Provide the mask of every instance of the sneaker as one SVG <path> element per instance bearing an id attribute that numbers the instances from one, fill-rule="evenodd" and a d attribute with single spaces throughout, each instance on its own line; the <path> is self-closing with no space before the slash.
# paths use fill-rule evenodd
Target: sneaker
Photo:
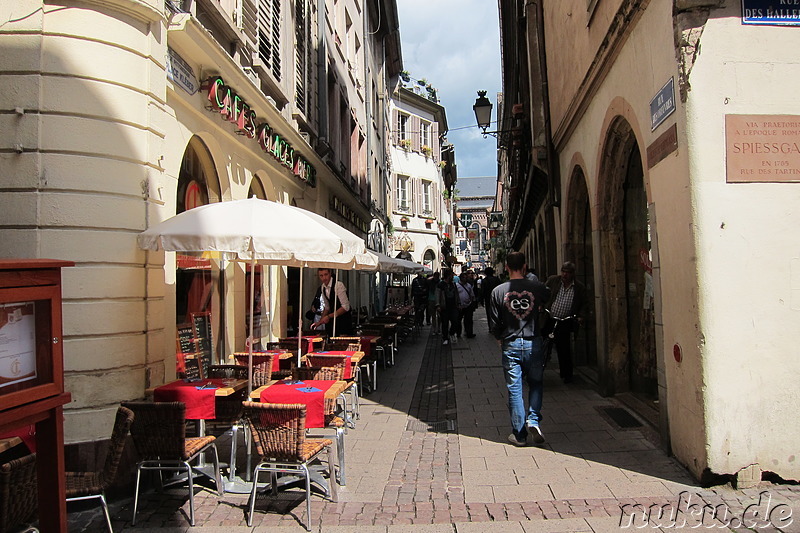
<path id="1" fill-rule="evenodd" d="M 452 336 L 451 339 L 453 344 L 457 344 L 458 340 L 458 337 L 456 336 Z"/>
<path id="2" fill-rule="evenodd" d="M 449 341 L 448 339 L 444 339 L 442 343 L 442 345 L 449 345 Z"/>
<path id="3" fill-rule="evenodd" d="M 542 444 L 546 441 L 541 430 L 538 426 L 528 426 L 528 433 L 531 440 L 534 444 Z"/>
<path id="4" fill-rule="evenodd" d="M 513 445 L 517 447 L 523 447 L 527 445 L 526 441 L 522 441 L 518 440 L 516 436 L 512 433 L 508 435 L 508 441 Z"/>

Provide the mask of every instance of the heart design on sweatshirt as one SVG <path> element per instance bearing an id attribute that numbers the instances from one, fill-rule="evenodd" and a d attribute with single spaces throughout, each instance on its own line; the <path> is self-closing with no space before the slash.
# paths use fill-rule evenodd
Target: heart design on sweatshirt
<path id="1" fill-rule="evenodd" d="M 530 292 L 528 291 L 515 292 L 517 291 L 508 291 L 504 298 L 504 304 L 507 310 L 520 321 L 528 320 L 534 309 L 535 296 Z"/>

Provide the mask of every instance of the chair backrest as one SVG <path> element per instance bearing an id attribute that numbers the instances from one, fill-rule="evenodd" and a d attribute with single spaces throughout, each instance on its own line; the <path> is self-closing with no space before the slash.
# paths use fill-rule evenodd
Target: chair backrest
<path id="1" fill-rule="evenodd" d="M 111 485 L 115 478 L 118 467 L 122 456 L 129 431 L 135 416 L 132 410 L 125 407 L 120 406 L 117 411 L 109 445 L 103 469 L 100 474 L 100 483 L 104 490 Z"/>
<path id="2" fill-rule="evenodd" d="M 344 373 L 344 363 L 341 363 L 334 366 L 316 367 L 298 367 L 292 369 L 292 379 L 297 381 L 308 380 L 334 380 L 339 381 L 343 379 Z"/>
<path id="3" fill-rule="evenodd" d="M 11 461 L 0 466 L 0 532 L 9 531 L 32 520 L 38 507 L 38 491 L 36 453 L 34 453 Z"/>
<path id="4" fill-rule="evenodd" d="M 206 374 L 206 378 L 235 379 L 248 379 L 248 367 L 239 365 L 212 365 L 208 367 Z"/>
<path id="5" fill-rule="evenodd" d="M 254 389 L 268 384 L 272 378 L 272 356 L 270 356 L 269 361 L 253 365 L 252 386 Z"/>
<path id="6" fill-rule="evenodd" d="M 306 459 L 303 451 L 305 436 L 306 406 L 302 404 L 275 404 L 244 401 L 243 418 L 248 422 L 257 453 L 263 457 L 267 457 L 280 461 L 300 461 Z"/>
<path id="7" fill-rule="evenodd" d="M 142 460 L 166 459 L 185 459 L 185 404 L 181 402 L 125 402 L 121 405 L 133 411 L 135 417 L 130 429 L 131 435 L 138 453 Z"/>

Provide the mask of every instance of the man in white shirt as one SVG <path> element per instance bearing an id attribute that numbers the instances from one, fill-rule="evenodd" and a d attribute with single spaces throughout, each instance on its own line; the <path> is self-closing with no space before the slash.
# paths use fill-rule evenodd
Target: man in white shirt
<path id="1" fill-rule="evenodd" d="M 324 329 L 329 336 L 338 335 L 336 336 L 348 335 L 352 334 L 352 324 L 349 299 L 344 284 L 340 281 L 335 281 L 331 269 L 325 268 L 319 268 L 318 274 L 321 284 L 315 295 L 315 302 L 319 301 L 319 307 L 313 307 L 314 312 L 320 315 L 320 318 L 311 325 L 312 329 Z M 334 331 L 334 315 L 335 317 L 335 334 Z"/>

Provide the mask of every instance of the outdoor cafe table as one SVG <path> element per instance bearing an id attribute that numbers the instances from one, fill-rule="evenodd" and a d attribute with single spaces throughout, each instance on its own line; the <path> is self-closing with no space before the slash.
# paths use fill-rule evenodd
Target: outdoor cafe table
<path id="1" fill-rule="evenodd" d="M 216 398 L 230 396 L 245 388 L 247 384 L 247 380 L 213 378 L 196 381 L 177 380 L 160 386 L 152 390 L 153 400 L 157 402 L 183 402 L 186 407 L 186 419 L 198 420 L 198 436 L 205 436 L 205 421 L 216 419 Z M 200 470 L 205 472 L 205 453 L 199 457 Z"/>
<path id="2" fill-rule="evenodd" d="M 311 352 L 305 355 L 304 359 L 309 366 L 314 367 L 318 367 L 333 366 L 344 361 L 345 363 L 343 379 L 348 380 L 353 379 L 353 369 L 356 368 L 364 355 L 362 351 L 323 351 L 321 352 Z"/>
<path id="3" fill-rule="evenodd" d="M 277 380 L 252 391 L 250 399 L 267 403 L 292 404 L 306 404 L 306 428 L 322 428 L 326 427 L 325 417 L 334 414 L 336 406 L 336 399 L 348 386 L 347 381 L 319 380 L 305 380 L 301 381 L 283 380 Z"/>
<path id="4" fill-rule="evenodd" d="M 225 379 L 214 378 L 188 382 L 184 380 L 178 380 L 159 386 L 152 390 L 153 399 L 157 402 L 183 402 L 186 406 L 186 419 L 200 420 L 199 431 L 202 437 L 205 433 L 205 420 L 216 419 L 216 398 L 229 396 L 246 387 L 247 380 Z"/>

